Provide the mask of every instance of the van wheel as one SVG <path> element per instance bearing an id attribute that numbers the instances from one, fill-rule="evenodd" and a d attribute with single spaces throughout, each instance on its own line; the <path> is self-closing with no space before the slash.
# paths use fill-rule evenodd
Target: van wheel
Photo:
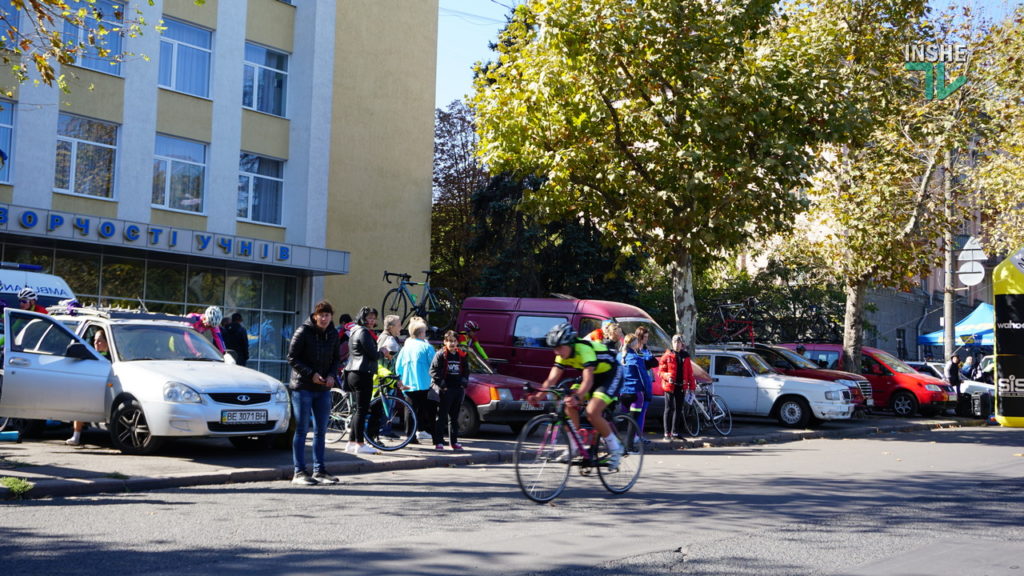
<path id="1" fill-rule="evenodd" d="M 911 393 L 905 390 L 899 390 L 893 396 L 891 402 L 892 409 L 897 416 L 902 417 L 909 417 L 915 414 L 918 410 L 918 402 L 915 396 Z"/>
<path id="2" fill-rule="evenodd" d="M 481 425 L 479 414 L 475 405 L 470 400 L 466 399 L 462 404 L 458 413 L 459 431 L 459 436 L 471 436 L 476 435 L 479 431 Z"/>
<path id="3" fill-rule="evenodd" d="M 152 436 L 145 415 L 139 402 L 133 399 L 129 399 L 119 404 L 113 413 L 110 424 L 110 434 L 114 447 L 126 454 L 137 455 L 149 455 L 160 449 L 165 439 Z"/>
<path id="4" fill-rule="evenodd" d="M 788 397 L 781 400 L 777 410 L 777 416 L 779 421 L 785 426 L 795 428 L 806 428 L 812 416 L 809 406 L 806 400 L 800 397 Z"/>

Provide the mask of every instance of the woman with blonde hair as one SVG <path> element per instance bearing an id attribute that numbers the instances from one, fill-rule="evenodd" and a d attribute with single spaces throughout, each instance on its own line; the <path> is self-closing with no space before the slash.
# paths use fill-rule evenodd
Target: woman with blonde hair
<path id="1" fill-rule="evenodd" d="M 415 316 L 410 319 L 408 326 L 409 337 L 395 359 L 394 370 L 401 380 L 415 411 L 419 430 L 415 432 L 412 442 L 417 443 L 421 440 L 431 440 L 433 436 L 432 431 L 437 419 L 437 400 L 431 399 L 431 383 L 430 366 L 435 354 L 433 347 L 426 340 L 427 325 L 423 318 Z"/>

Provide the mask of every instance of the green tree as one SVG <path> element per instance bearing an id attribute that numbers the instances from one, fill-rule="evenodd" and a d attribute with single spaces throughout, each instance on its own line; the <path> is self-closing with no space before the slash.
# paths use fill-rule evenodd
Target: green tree
<path id="1" fill-rule="evenodd" d="M 499 63 L 480 67 L 473 101 L 482 158 L 494 170 L 519 170 L 545 176 L 542 187 L 525 195 L 526 204 L 545 221 L 591 221 L 626 254 L 648 254 L 658 266 L 671 269 L 676 328 L 691 343 L 697 314 L 693 288 L 693 263 L 707 261 L 758 237 L 786 228 L 802 204 L 790 191 L 799 184 L 815 160 L 809 146 L 840 138 L 864 121 L 862 101 L 869 97 L 850 89 L 864 72 L 857 61 L 845 59 L 851 47 L 871 46 L 869 35 L 881 33 L 910 2 L 880 2 L 892 11 L 877 11 L 864 25 L 860 42 L 851 42 L 850 32 L 821 11 L 815 21 L 802 15 L 812 3 L 798 2 L 777 13 L 772 1 L 670 2 L 650 0 L 533 0 L 518 8 L 496 45 Z"/>
<path id="2" fill-rule="evenodd" d="M 469 295 L 479 267 L 477 252 L 469 247 L 473 231 L 472 198 L 474 192 L 487 185 L 489 177 L 487 171 L 476 159 L 476 138 L 471 111 L 460 101 L 454 101 L 445 108 L 435 110 L 435 127 L 432 212 L 431 217 L 431 268 L 435 273 L 436 284 L 448 287 L 459 301 Z"/>
<path id="3" fill-rule="evenodd" d="M 132 54 L 125 52 L 114 52 L 108 47 L 107 37 L 111 34 L 132 37 L 142 34 L 147 23 L 139 10 L 128 11 L 125 3 L 114 3 L 112 13 L 94 0 L 9 0 L 15 11 L 10 14 L 0 7 L 0 59 L 11 72 L 16 85 L 32 79 L 32 70 L 37 74 L 37 80 L 49 86 L 56 85 L 67 92 L 68 87 L 63 75 L 57 76 L 55 65 L 73 64 L 79 56 L 86 53 L 115 62 L 121 61 Z M 66 24 L 86 31 L 81 40 L 71 39 L 63 33 Z M 3 86 L 1 91 L 9 97 L 13 97 L 13 86 Z M 196 5 L 203 5 L 206 0 L 193 0 Z M 147 0 L 150 6 L 155 4 L 154 0 Z"/>

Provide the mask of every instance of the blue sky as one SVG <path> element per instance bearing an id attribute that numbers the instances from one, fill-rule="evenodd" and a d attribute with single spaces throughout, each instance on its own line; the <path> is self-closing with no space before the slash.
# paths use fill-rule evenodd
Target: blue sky
<path id="1" fill-rule="evenodd" d="M 436 86 L 435 107 L 443 107 L 457 99 L 463 99 L 472 87 L 472 66 L 475 61 L 492 59 L 488 44 L 496 40 L 511 6 L 520 3 L 524 0 L 439 0 L 437 81 Z M 1011 7 L 1019 4 L 1008 0 L 931 0 L 931 5 L 938 10 L 952 4 L 966 4 L 992 18 L 1000 18 L 1010 13 Z"/>

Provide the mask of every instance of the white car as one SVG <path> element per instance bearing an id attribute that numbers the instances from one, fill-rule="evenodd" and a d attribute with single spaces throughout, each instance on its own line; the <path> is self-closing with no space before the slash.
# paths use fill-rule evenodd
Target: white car
<path id="1" fill-rule="evenodd" d="M 0 412 L 2 416 L 106 423 L 115 447 L 127 454 L 150 454 L 159 449 L 166 439 L 176 437 L 227 437 L 238 447 L 268 446 L 273 436 L 287 432 L 290 416 L 289 394 L 284 384 L 269 376 L 235 364 L 230 356 L 222 356 L 210 342 L 181 317 L 137 312 L 74 309 L 72 313 L 49 316 L 8 308 L 4 312 L 4 372 L 0 392 Z M 105 330 L 111 352 L 109 361 L 90 346 L 94 333 Z"/>
<path id="2" fill-rule="evenodd" d="M 854 412 L 855 407 L 849 387 L 840 383 L 793 376 L 787 376 L 777 373 L 755 352 L 703 349 L 697 349 L 692 359 L 712 377 L 715 393 L 722 397 L 733 414 L 773 417 L 785 426 L 802 428 L 817 421 L 849 419 Z"/>

